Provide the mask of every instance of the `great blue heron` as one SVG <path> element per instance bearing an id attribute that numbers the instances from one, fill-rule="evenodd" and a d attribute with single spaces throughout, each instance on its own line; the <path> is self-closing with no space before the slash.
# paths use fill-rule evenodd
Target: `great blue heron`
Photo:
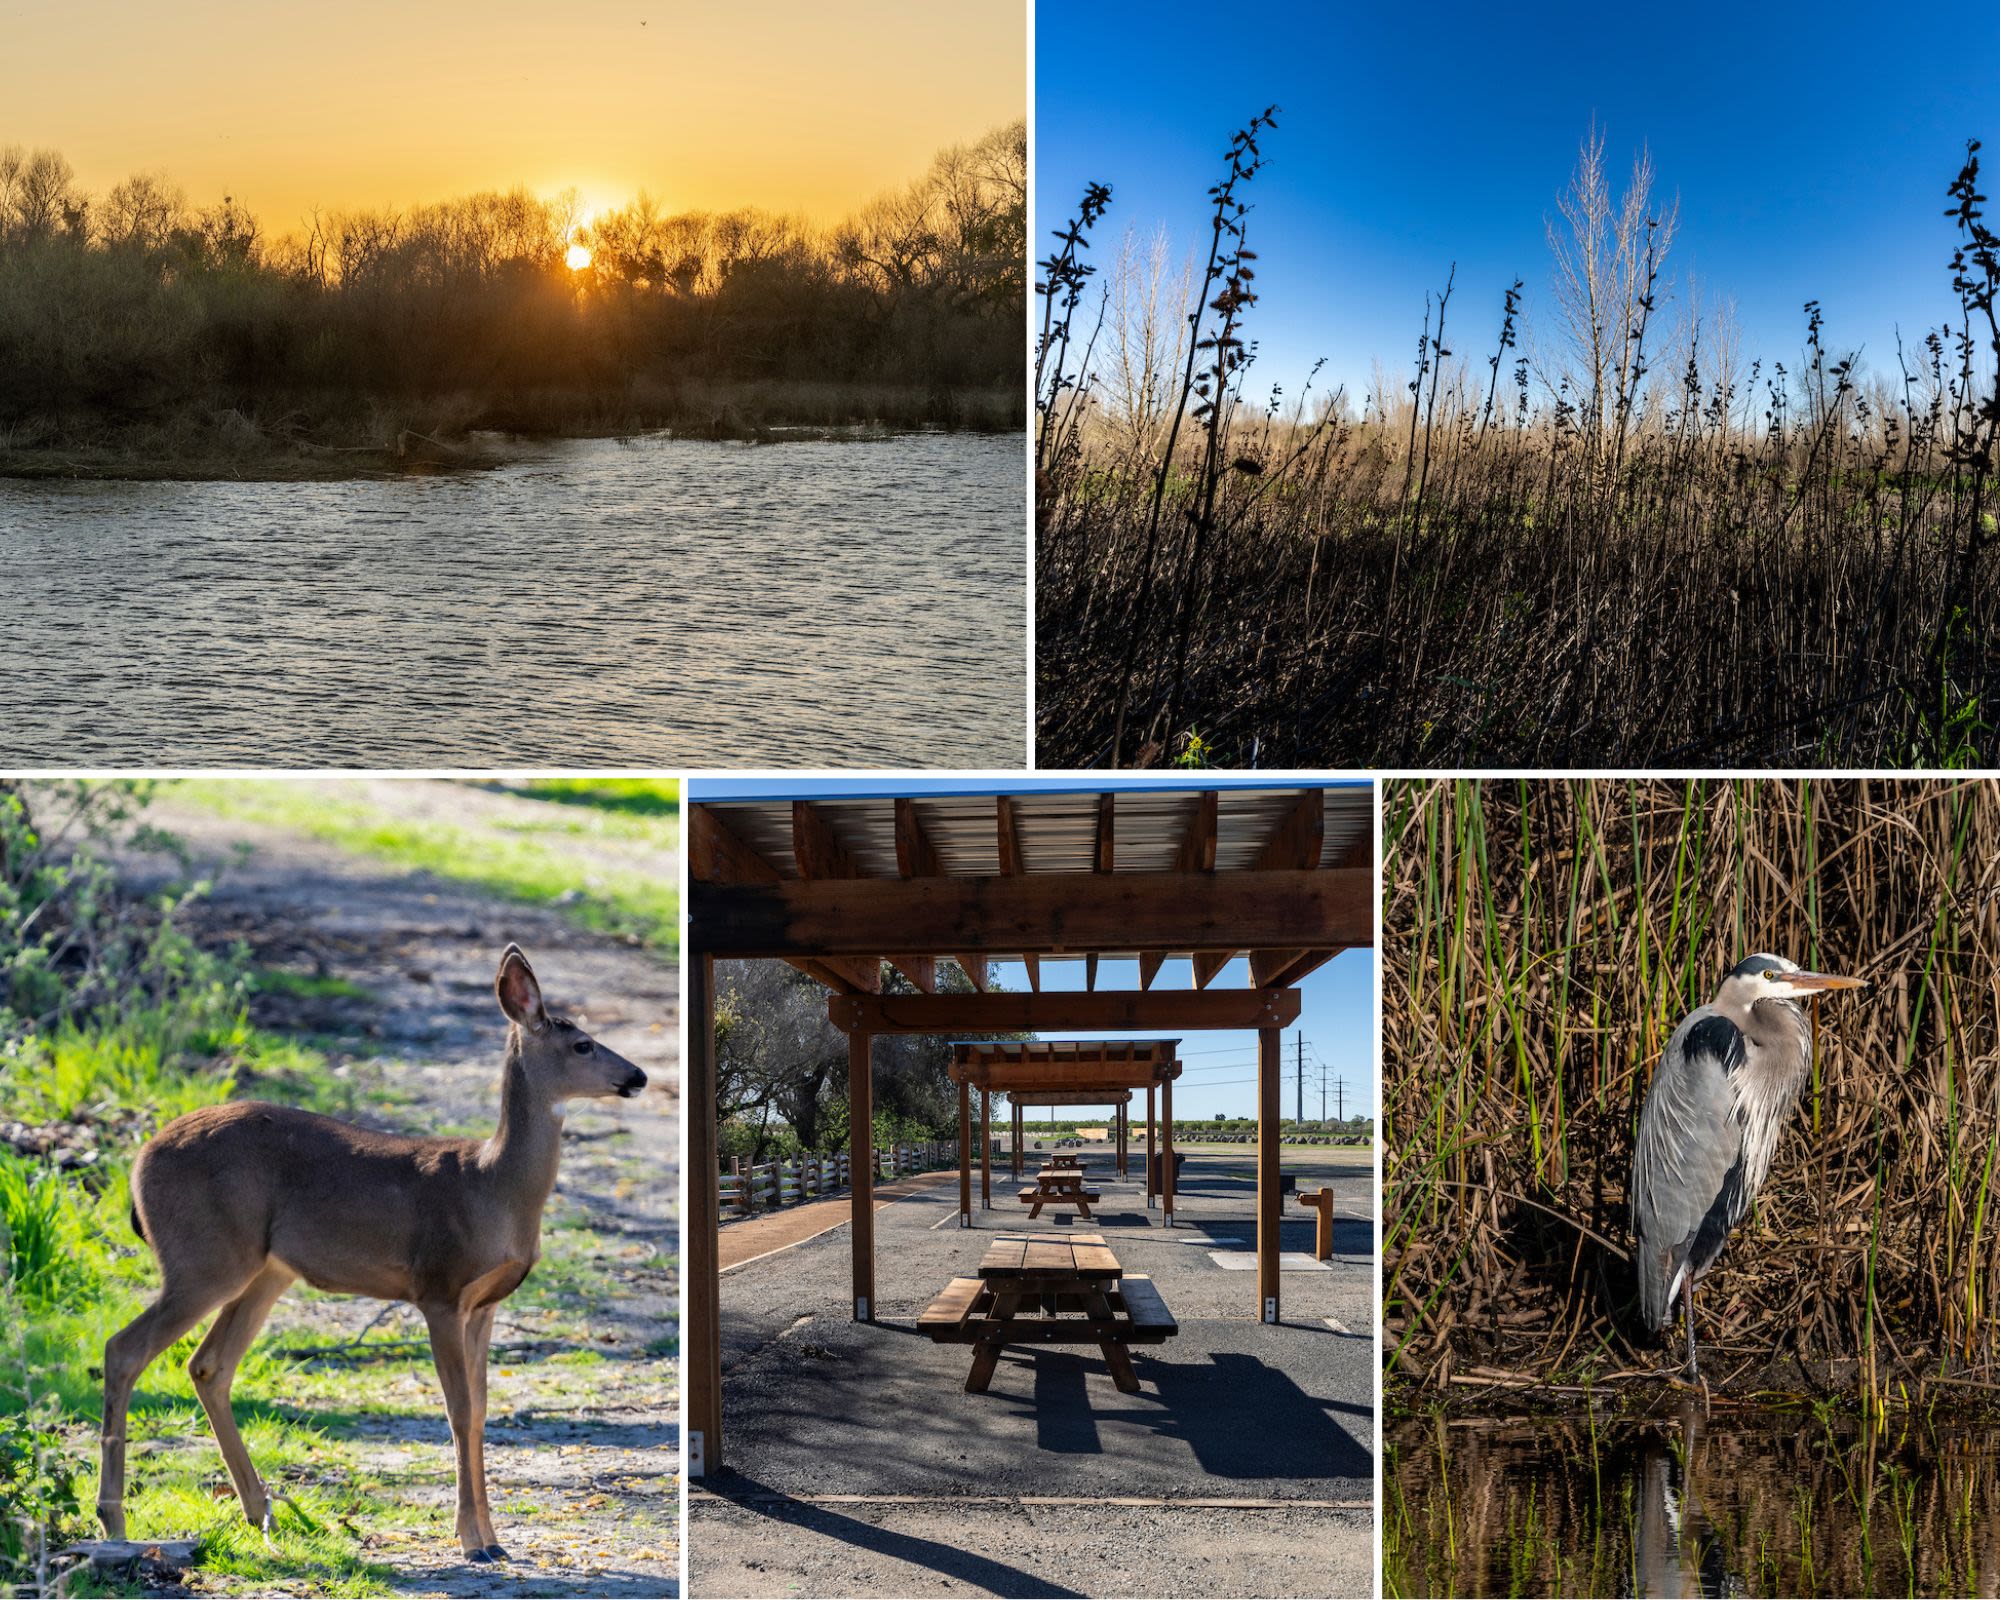
<path id="1" fill-rule="evenodd" d="M 1649 1329 L 1664 1329 L 1678 1296 L 1684 1309 L 1690 1378 L 1699 1380 L 1692 1300 L 1694 1283 L 1718 1260 L 1729 1234 L 1748 1211 L 1768 1174 L 1778 1139 L 1811 1068 L 1811 1038 L 1800 998 L 1827 991 L 1860 987 L 1864 980 L 1805 971 L 1783 957 L 1759 953 L 1741 962 L 1725 977 L 1712 1002 L 1693 1011 L 1674 1032 L 1661 1059 L 1641 1115 L 1628 1187 L 1642 1313 Z"/>

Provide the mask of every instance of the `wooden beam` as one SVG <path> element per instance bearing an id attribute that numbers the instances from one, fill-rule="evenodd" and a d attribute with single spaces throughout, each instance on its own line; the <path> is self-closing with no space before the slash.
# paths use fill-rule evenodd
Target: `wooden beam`
<path id="1" fill-rule="evenodd" d="M 854 957 L 791 957 L 790 963 L 835 992 L 853 992 L 876 993 L 881 989 L 880 961 Z"/>
<path id="2" fill-rule="evenodd" d="M 1166 958 L 1165 954 L 1157 952 L 1147 952 L 1139 955 L 1140 986 L 1142 990 L 1149 990 Z"/>
<path id="3" fill-rule="evenodd" d="M 1234 951 L 1196 952 L 1192 959 L 1194 986 L 1198 989 L 1206 989 L 1212 981 L 1234 957 Z"/>
<path id="4" fill-rule="evenodd" d="M 1027 954 L 1021 957 L 1032 991 L 1040 991 L 1040 975 L 1039 956 Z"/>
<path id="5" fill-rule="evenodd" d="M 1212 873 L 1215 869 L 1217 835 L 1218 791 L 1203 791 L 1199 796 L 1178 856 L 1177 869 L 1184 873 Z"/>
<path id="6" fill-rule="evenodd" d="M 1129 1088 L 1120 1089 L 1094 1090 L 1025 1089 L 1005 1091 L 1014 1106 L 1114 1106 L 1130 1102 L 1136 1090 Z"/>
<path id="7" fill-rule="evenodd" d="M 1280 1109 L 1282 1069 L 1282 1035 L 1278 1028 L 1259 1029 L 1257 1203 L 1257 1284 L 1259 1320 L 1269 1324 L 1280 1321 L 1281 1271 L 1279 1231 L 1283 1201 L 1280 1189 Z"/>
<path id="8" fill-rule="evenodd" d="M 1135 951 L 1168 954 L 1206 950 L 1373 945 L 1373 877 L 1367 869 L 1093 875 L 1047 874 L 1022 877 L 810 880 L 746 883 L 691 882 L 689 907 L 705 949 L 726 957 L 928 954 L 1048 955 Z"/>
<path id="9" fill-rule="evenodd" d="M 800 877 L 807 880 L 852 879 L 862 876 L 857 864 L 839 842 L 826 818 L 810 801 L 794 801 L 792 807 L 794 856 Z"/>
<path id="10" fill-rule="evenodd" d="M 853 1315 L 855 1321 L 874 1322 L 876 1310 L 874 1245 L 874 1150 L 872 1139 L 872 1038 L 865 1032 L 851 1032 L 849 1096 Z"/>
<path id="11" fill-rule="evenodd" d="M 1012 799 L 1003 795 L 996 798 L 996 816 L 999 869 L 1002 876 L 1019 876 L 1022 870 Z"/>
<path id="12" fill-rule="evenodd" d="M 703 1477 L 719 1470 L 722 1463 L 722 1403 L 719 1265 L 718 1135 L 713 1010 L 714 961 L 703 952 L 691 948 L 687 969 L 692 993 L 688 996 L 689 1054 L 685 1082 L 689 1172 L 686 1243 L 687 1269 L 686 1424 L 689 1430 L 689 1474 Z"/>
<path id="13" fill-rule="evenodd" d="M 990 972 L 987 958 L 979 956 L 960 955 L 955 958 L 974 990 L 982 996 L 988 992 L 990 985 Z"/>
<path id="14" fill-rule="evenodd" d="M 959 1086 L 959 1216 L 961 1229 L 972 1226 L 971 1213 L 970 1158 L 971 1133 L 970 1088 L 962 1082 Z"/>
<path id="15" fill-rule="evenodd" d="M 714 883 L 779 881 L 783 876 L 779 870 L 729 828 L 718 813 L 697 803 L 689 808 L 687 842 L 690 877 Z"/>
<path id="16" fill-rule="evenodd" d="M 1295 951 L 1260 951 L 1251 953 L 1252 983 L 1259 987 L 1282 987 L 1292 985 L 1340 953 L 1337 949 Z"/>
<path id="17" fill-rule="evenodd" d="M 949 1071 L 950 1080 L 1021 1098 L 1025 1104 L 1045 1104 L 1044 1096 L 1052 1093 L 1079 1094 L 1086 1097 L 1069 1103 L 1106 1106 L 1130 1092 L 1164 1081 L 1173 1072 L 1170 1067 L 1149 1068 L 1142 1062 L 1123 1072 L 1102 1068 L 1080 1071 L 1051 1062 L 955 1064 Z"/>
<path id="18" fill-rule="evenodd" d="M 1095 992 L 1100 959 L 1097 953 L 1091 953 L 1085 957 L 1086 975 L 1086 991 Z"/>
<path id="19" fill-rule="evenodd" d="M 849 1032 L 954 1034 L 1149 1029 L 1227 1030 L 1290 1026 L 1299 1016 L 1302 1002 L 1297 990 L 1220 989 L 1204 991 L 1100 992 L 1093 994 L 1066 992 L 916 995 L 830 995 L 829 1015 L 835 1026 Z"/>
<path id="20" fill-rule="evenodd" d="M 1324 789 L 1314 788 L 1304 790 L 1260 852 L 1255 865 L 1261 869 L 1312 869 L 1320 866 L 1324 835 Z"/>
<path id="21" fill-rule="evenodd" d="M 1146 1092 L 1146 1105 L 1147 1133 L 1145 1157 L 1146 1165 L 1146 1201 L 1148 1209 L 1153 1208 L 1156 1198 L 1154 1153 L 1157 1149 L 1155 1108 L 1156 1098 L 1154 1086 L 1148 1086 Z"/>
<path id="22" fill-rule="evenodd" d="M 1374 840 L 1372 827 L 1364 826 L 1336 859 L 1323 863 L 1330 868 L 1360 867 L 1372 868 L 1374 864 Z"/>
<path id="23" fill-rule="evenodd" d="M 981 1090 L 981 1149 L 980 1156 L 981 1178 L 981 1199 L 982 1209 L 991 1210 L 992 1204 L 990 1151 L 992 1139 L 991 1132 L 991 1090 Z"/>
<path id="24" fill-rule="evenodd" d="M 941 870 L 936 853 L 924 833 L 913 800 L 899 797 L 894 804 L 895 833 L 899 873 L 905 879 L 941 876 Z"/>
<path id="25" fill-rule="evenodd" d="M 936 958 L 928 956 L 902 956 L 889 958 L 892 963 L 914 987 L 927 995 L 937 991 Z"/>
<path id="26" fill-rule="evenodd" d="M 1114 870 L 1115 792 L 1106 792 L 1099 795 L 1094 856 L 1095 869 L 1098 873 L 1109 874 Z"/>

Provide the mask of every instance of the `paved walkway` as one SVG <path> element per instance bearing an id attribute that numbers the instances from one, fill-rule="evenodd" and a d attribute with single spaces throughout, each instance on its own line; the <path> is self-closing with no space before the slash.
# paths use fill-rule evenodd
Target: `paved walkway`
<path id="1" fill-rule="evenodd" d="M 719 1231 L 720 1270 L 726 1271 L 756 1258 L 815 1237 L 849 1221 L 852 1213 L 850 1192 L 844 1191 L 826 1198 L 726 1223 Z M 955 1183 L 958 1176 L 955 1168 L 877 1184 L 874 1191 L 876 1211 L 900 1199 L 947 1181 Z"/>

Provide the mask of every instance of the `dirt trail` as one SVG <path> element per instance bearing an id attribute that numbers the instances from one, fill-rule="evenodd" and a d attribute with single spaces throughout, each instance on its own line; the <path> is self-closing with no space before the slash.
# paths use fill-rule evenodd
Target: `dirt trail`
<path id="1" fill-rule="evenodd" d="M 460 1562 L 451 1533 L 451 1446 L 434 1375 L 421 1357 L 422 1319 L 409 1307 L 290 1292 L 262 1338 L 302 1357 L 317 1375 L 347 1373 L 327 1433 L 352 1443 L 383 1498 L 421 1520 L 364 1531 L 368 1558 L 392 1567 L 396 1588 L 415 1595 L 672 1595 L 678 1593 L 678 970 L 672 960 L 618 938 L 577 929 L 552 909 L 511 904 L 430 876 L 372 861 L 284 830 L 219 819 L 166 795 L 149 817 L 184 840 L 215 885 L 197 919 L 206 937 L 241 937 L 257 964 L 352 981 L 368 996 L 266 997 L 257 1020 L 301 1033 L 355 1036 L 368 1054 L 348 1068 L 388 1093 L 362 1117 L 415 1131 L 482 1131 L 495 1121 L 503 1027 L 491 992 L 497 955 L 509 939 L 528 951 L 552 1006 L 586 1018 L 593 1033 L 648 1071 L 652 1086 L 635 1101 L 576 1103 L 568 1116 L 559 1186 L 544 1223 L 544 1265 L 498 1316 L 487 1441 L 490 1485 L 499 1532 L 514 1561 L 498 1568 Z M 450 809 L 455 819 L 475 827 L 527 802 L 440 783 L 396 783 L 411 807 Z M 403 1359 L 385 1366 L 339 1350 L 366 1329 L 364 1350 L 382 1345 Z M 203 1592 L 228 1592 L 228 1578 L 198 1573 Z M 130 877 L 160 870 L 132 861 Z"/>

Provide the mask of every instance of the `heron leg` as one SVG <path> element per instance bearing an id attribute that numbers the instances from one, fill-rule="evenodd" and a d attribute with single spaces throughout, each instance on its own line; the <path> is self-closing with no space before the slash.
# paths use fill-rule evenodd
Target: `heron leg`
<path id="1" fill-rule="evenodd" d="M 1690 1380 L 1699 1382 L 1701 1376 L 1698 1364 L 1692 1297 L 1692 1273 L 1683 1282 L 1684 1319 L 1688 1353 L 1687 1370 Z"/>

